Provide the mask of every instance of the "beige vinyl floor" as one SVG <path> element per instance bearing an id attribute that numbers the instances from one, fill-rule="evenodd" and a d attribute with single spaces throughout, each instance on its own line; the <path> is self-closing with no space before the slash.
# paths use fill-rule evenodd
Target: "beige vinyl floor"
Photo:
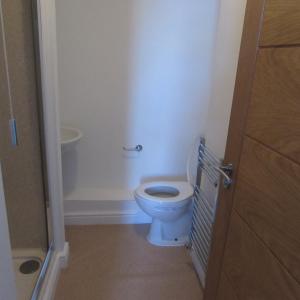
<path id="1" fill-rule="evenodd" d="M 95 226 L 69 226 L 66 230 L 66 237 L 70 244 L 70 259 L 68 268 L 62 272 L 57 288 L 55 300 L 178 300 L 202 300 L 202 292 L 188 252 L 184 247 L 159 247 L 153 246 L 147 242 L 146 237 L 148 225 L 99 225 Z"/>

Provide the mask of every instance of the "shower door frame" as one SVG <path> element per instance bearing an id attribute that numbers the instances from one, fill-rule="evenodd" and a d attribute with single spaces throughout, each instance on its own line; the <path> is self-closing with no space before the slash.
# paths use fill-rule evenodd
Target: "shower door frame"
<path id="1" fill-rule="evenodd" d="M 46 162 L 47 166 L 47 181 L 51 213 L 52 235 L 53 239 L 51 249 L 52 253 L 39 295 L 39 299 L 51 299 L 55 288 L 60 269 L 67 264 L 69 250 L 68 245 L 65 241 L 64 224 L 63 199 L 61 157 L 59 108 L 58 95 L 57 51 L 56 28 L 56 17 L 55 0 L 36 0 L 37 2 L 39 51 L 40 59 L 42 99 L 43 118 Z M 5 294 L 7 300 L 16 300 L 16 288 L 13 267 L 11 247 L 8 233 L 7 214 L 5 209 L 4 194 L 2 183 L 0 181 L 0 223 L 6 225 L 0 227 L 0 236 L 1 240 L 0 247 L 0 279 L 5 278 L 5 284 L 1 285 L 1 291 L 0 298 Z"/>

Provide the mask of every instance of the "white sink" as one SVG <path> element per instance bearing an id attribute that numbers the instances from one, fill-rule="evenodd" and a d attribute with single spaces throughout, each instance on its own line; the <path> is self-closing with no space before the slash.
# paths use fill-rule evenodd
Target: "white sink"
<path id="1" fill-rule="evenodd" d="M 66 127 L 65 126 L 61 127 L 61 146 L 62 152 L 65 152 L 74 149 L 75 146 L 82 137 L 82 133 L 79 129 L 70 127 Z"/>

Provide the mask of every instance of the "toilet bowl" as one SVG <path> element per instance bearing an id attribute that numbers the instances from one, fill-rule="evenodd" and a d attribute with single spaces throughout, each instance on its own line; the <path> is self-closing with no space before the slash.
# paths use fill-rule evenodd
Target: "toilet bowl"
<path id="1" fill-rule="evenodd" d="M 187 242 L 191 224 L 192 204 L 193 188 L 189 182 L 179 181 L 162 181 L 157 182 L 152 182 L 143 184 L 138 187 L 135 192 L 135 198 L 139 206 L 145 213 L 152 217 L 152 223 L 147 238 L 150 243 L 159 246 L 184 246 Z"/>

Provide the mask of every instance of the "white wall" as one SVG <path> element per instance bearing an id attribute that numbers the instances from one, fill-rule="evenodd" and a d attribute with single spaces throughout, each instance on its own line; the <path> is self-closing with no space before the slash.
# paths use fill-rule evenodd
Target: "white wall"
<path id="1" fill-rule="evenodd" d="M 196 136 L 204 133 L 210 92 L 213 49 L 217 16 L 218 0 L 57 0 L 57 19 L 60 97 L 62 122 L 67 125 L 76 126 L 83 131 L 84 137 L 78 146 L 77 153 L 64 158 L 64 168 L 65 184 L 69 187 L 129 190 L 135 188 L 141 181 L 162 176 L 177 177 L 185 176 L 186 162 L 188 150 Z M 144 151 L 137 155 L 128 155 L 121 150 L 123 145 L 130 146 L 142 143 Z"/>
<path id="2" fill-rule="evenodd" d="M 214 58 L 214 68 L 212 86 L 212 91 L 207 119 L 205 134 L 207 139 L 207 143 L 219 158 L 224 157 L 226 143 L 233 96 L 237 68 L 245 11 L 246 4 L 247 0 L 221 0 L 218 24 L 217 29 L 217 39 Z"/>

